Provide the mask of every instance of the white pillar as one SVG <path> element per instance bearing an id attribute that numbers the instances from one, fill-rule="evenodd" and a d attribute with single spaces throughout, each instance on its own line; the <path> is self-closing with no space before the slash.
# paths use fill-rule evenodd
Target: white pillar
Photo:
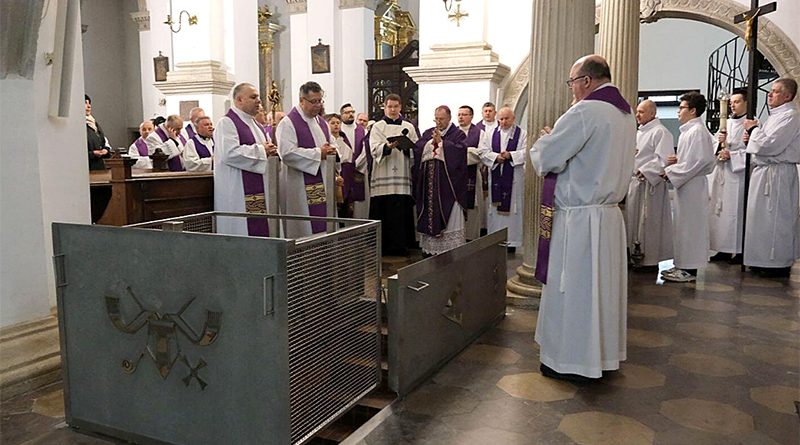
<path id="1" fill-rule="evenodd" d="M 340 27 L 334 45 L 342 50 L 337 52 L 337 70 L 335 90 L 335 103 L 330 103 L 327 109 L 338 112 L 340 106 L 345 103 L 351 103 L 357 112 L 366 112 L 368 108 L 368 101 L 366 81 L 367 77 L 367 68 L 365 60 L 375 59 L 374 30 L 375 0 L 340 0 L 339 6 L 341 17 Z"/>
<path id="2" fill-rule="evenodd" d="M 594 46 L 594 26 L 595 6 L 593 0 L 533 0 L 533 32 L 531 38 L 530 76 L 528 110 L 528 142 L 531 146 L 538 137 L 538 130 L 545 126 L 553 126 L 557 118 L 567 110 L 572 99 L 565 83 L 572 65 L 579 57 L 592 53 Z M 538 231 L 538 217 L 542 180 L 534 172 L 534 168 L 525 168 L 525 205 L 523 215 L 523 264 L 517 270 L 517 275 L 508 280 L 508 287 L 512 292 L 528 297 L 538 297 L 542 291 L 534 277 Z M 538 301 L 532 299 L 529 304 L 538 305 Z"/>
<path id="3" fill-rule="evenodd" d="M 419 66 L 404 69 L 419 86 L 419 124 L 421 131 L 432 126 L 433 112 L 437 106 L 448 105 L 453 110 L 462 105 L 471 105 L 476 111 L 476 120 L 480 120 L 480 110 L 483 103 L 495 100 L 500 83 L 510 74 L 510 68 L 499 61 L 499 57 L 486 40 L 488 34 L 487 27 L 488 8 L 486 0 L 479 2 L 463 2 L 462 11 L 470 14 L 456 23 L 450 20 L 441 2 L 420 2 L 420 47 Z"/>
<path id="4" fill-rule="evenodd" d="M 601 10 L 599 54 L 605 57 L 609 65 L 612 76 L 612 81 L 619 89 L 623 96 L 634 108 L 638 101 L 639 42 L 640 26 L 639 18 L 640 12 L 640 3 L 627 0 L 603 0 Z"/>
<path id="5" fill-rule="evenodd" d="M 52 254 L 51 223 L 56 222 L 90 223 L 88 165 L 84 109 L 83 63 L 78 0 L 53 2 L 42 20 L 37 41 L 25 43 L 35 55 L 33 71 L 29 77 L 21 78 L 12 72 L 7 79 L 0 79 L 0 131 L 3 135 L 0 152 L 0 201 L 2 205 L 0 218 L 0 328 L 48 315 L 50 308 L 56 304 Z M 54 56 L 72 55 L 62 63 L 72 65 L 71 77 L 61 77 L 70 81 L 66 89 L 58 82 L 53 83 L 53 65 L 47 65 L 42 54 L 53 51 L 54 43 L 62 38 L 68 50 Z M 61 88 L 61 94 L 69 98 L 68 116 L 51 118 L 49 106 L 51 88 Z M 69 7 L 72 15 L 67 17 L 68 26 L 72 31 L 72 39 L 64 39 L 63 31 L 57 34 L 56 17 L 58 10 Z M 44 12 L 41 7 L 33 12 L 37 18 Z M 1 29 L 0 38 L 8 38 Z"/>

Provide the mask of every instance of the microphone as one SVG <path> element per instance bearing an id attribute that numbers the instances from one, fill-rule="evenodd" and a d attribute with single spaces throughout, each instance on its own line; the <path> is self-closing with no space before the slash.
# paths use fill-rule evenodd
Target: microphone
<path id="1" fill-rule="evenodd" d="M 403 136 L 407 136 L 409 132 L 410 131 L 406 128 L 403 128 L 401 133 Z"/>

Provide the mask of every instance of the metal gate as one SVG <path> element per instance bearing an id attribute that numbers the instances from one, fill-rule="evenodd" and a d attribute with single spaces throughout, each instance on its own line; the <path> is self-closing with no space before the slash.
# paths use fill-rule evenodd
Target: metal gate
<path id="1" fill-rule="evenodd" d="M 506 246 L 507 233 L 504 229 L 442 254 L 434 256 L 401 269 L 388 280 L 387 308 L 389 324 L 389 386 L 401 396 L 405 396 L 425 379 L 431 375 L 505 315 L 506 279 Z"/>
<path id="2" fill-rule="evenodd" d="M 67 422 L 73 426 L 142 443 L 241 444 L 296 444 L 306 441 L 379 384 L 380 378 L 380 331 L 373 328 L 380 322 L 379 291 L 379 222 L 339 220 L 348 226 L 336 232 L 297 240 L 220 235 L 213 233 L 219 213 L 209 213 L 127 227 L 108 227 L 55 223 L 53 227 L 60 332 Z M 264 214 L 269 219 L 298 218 Z"/>

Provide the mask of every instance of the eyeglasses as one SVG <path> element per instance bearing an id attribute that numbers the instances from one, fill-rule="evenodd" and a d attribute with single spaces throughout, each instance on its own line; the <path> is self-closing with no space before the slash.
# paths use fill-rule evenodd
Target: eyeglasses
<path id="1" fill-rule="evenodd" d="M 566 82 L 567 86 L 571 88 L 574 82 L 578 80 L 583 78 L 587 78 L 587 76 L 590 80 L 592 78 L 588 75 L 584 75 L 568 79 Z"/>
<path id="2" fill-rule="evenodd" d="M 322 104 L 324 104 L 324 99 L 317 99 L 311 100 L 305 97 L 302 97 L 300 98 L 308 102 L 313 105 Z"/>

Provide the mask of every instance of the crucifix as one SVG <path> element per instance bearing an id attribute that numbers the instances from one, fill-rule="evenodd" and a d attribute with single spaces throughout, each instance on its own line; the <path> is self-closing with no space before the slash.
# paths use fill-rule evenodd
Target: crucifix
<path id="1" fill-rule="evenodd" d="M 460 20 L 465 17 L 467 17 L 470 15 L 466 12 L 462 13 L 460 7 L 461 6 L 460 1 L 456 3 L 456 10 L 453 14 L 449 14 L 448 17 L 451 21 L 455 21 L 457 23 L 457 27 L 460 27 Z"/>
<path id="2" fill-rule="evenodd" d="M 777 7 L 776 2 L 769 3 L 759 7 L 759 0 L 751 0 L 751 9 L 747 11 L 734 16 L 734 25 L 745 21 L 745 42 L 749 51 L 748 64 L 748 79 L 747 92 L 748 100 L 747 119 L 754 119 L 757 112 L 758 74 L 761 62 L 757 48 L 758 17 L 775 11 Z M 744 195 L 743 205 L 744 209 L 743 216 L 742 247 L 742 252 L 744 252 L 748 198 L 748 194 L 750 178 L 750 161 L 751 155 L 747 153 L 745 162 Z M 743 272 L 746 267 L 743 262 L 741 266 Z"/>

